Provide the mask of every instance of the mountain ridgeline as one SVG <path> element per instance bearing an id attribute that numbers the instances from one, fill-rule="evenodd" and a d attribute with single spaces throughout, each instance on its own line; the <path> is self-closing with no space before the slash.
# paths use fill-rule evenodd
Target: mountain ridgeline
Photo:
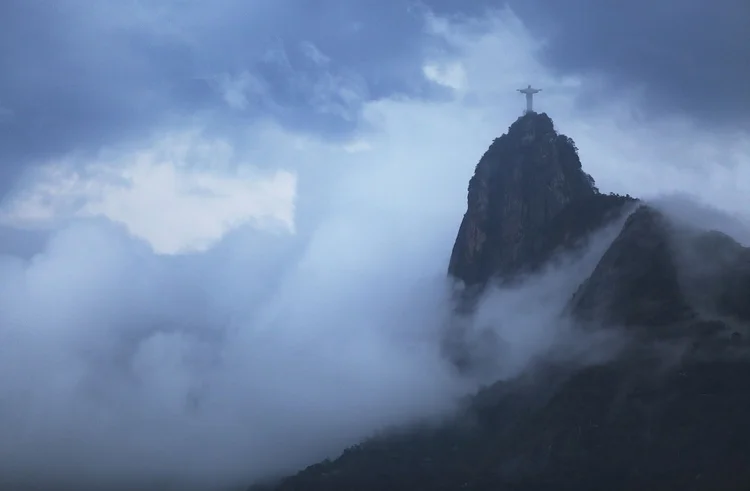
<path id="1" fill-rule="evenodd" d="M 696 229 L 633 197 L 599 193 L 592 178 L 583 171 L 573 139 L 558 133 L 547 114 L 527 113 L 511 125 L 507 133 L 494 141 L 479 162 L 469 184 L 467 210 L 460 225 L 447 274 L 460 286 L 455 315 L 470 316 L 482 294 L 493 285 L 513 286 L 563 256 L 572 257 L 584 251 L 591 235 L 609 224 L 622 227 L 586 279 L 582 281 L 559 315 L 573 321 L 582 332 L 618 331 L 626 335 L 618 355 L 603 362 L 585 365 L 549 360 L 513 379 L 495 383 L 473 396 L 462 413 L 439 428 L 418 429 L 369 440 L 345 451 L 337 460 L 319 463 L 263 489 L 285 491 L 592 490 L 750 490 L 750 347 L 746 341 L 750 324 L 750 251 L 722 232 Z M 462 369 L 472 361 L 461 353 L 461 343 L 452 342 L 447 353 Z M 451 332 L 454 342 L 462 333 Z"/>

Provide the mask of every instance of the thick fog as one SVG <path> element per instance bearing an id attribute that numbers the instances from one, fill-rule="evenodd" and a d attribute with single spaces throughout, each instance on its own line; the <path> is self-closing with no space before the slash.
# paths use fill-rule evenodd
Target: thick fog
<path id="1" fill-rule="evenodd" d="M 458 399 L 489 379 L 513 376 L 562 345 L 566 354 L 608 346 L 607 339 L 582 337 L 556 315 L 617 232 L 617 225 L 601 231 L 581 259 L 563 258 L 560 264 L 511 290 L 491 291 L 465 328 L 477 336 L 477 358 L 486 361 L 479 379 L 458 377 L 440 353 L 440 336 L 452 320 L 445 269 L 465 205 L 466 187 L 476 163 L 494 138 L 502 134 L 519 114 L 524 103 L 515 90 L 528 83 L 544 86 L 535 105 L 577 142 L 586 169 L 603 189 L 648 197 L 681 190 L 723 210 L 745 211 L 749 203 L 746 133 L 727 135 L 702 131 L 693 122 L 665 115 L 663 119 L 640 120 L 635 100 L 622 95 L 584 110 L 572 102 L 597 79 L 559 78 L 538 61 L 539 47 L 518 19 L 505 10 L 479 19 L 420 18 L 412 36 L 430 38 L 390 65 L 382 52 L 367 67 L 302 60 L 299 38 L 268 51 L 257 47 L 260 65 L 232 56 L 247 46 L 262 46 L 241 37 L 195 46 L 235 18 L 212 15 L 196 40 L 146 15 L 148 39 L 159 47 L 157 78 L 139 78 L 137 92 L 121 97 L 128 76 L 141 71 L 139 50 L 149 43 L 118 44 L 140 38 L 138 21 L 96 10 L 83 15 L 88 26 L 78 38 L 79 10 L 66 11 L 74 18 L 44 42 L 71 41 L 50 67 L 65 66 L 80 46 L 95 46 L 89 66 L 104 66 L 99 61 L 112 55 L 99 33 L 126 32 L 112 46 L 123 48 L 116 71 L 54 87 L 55 103 L 42 107 L 32 95 L 0 101 L 15 123 L 0 141 L 11 141 L 4 159 L 24 163 L 26 158 L 51 179 L 1 183 L 12 190 L 0 206 L 2 225 L 51 222 L 49 237 L 27 232 L 0 244 L 0 483 L 167 488 L 165 482 L 207 489 L 285 473 L 336 455 L 348 445 L 391 425 L 403 425 L 450 415 Z M 267 168 L 295 175 L 295 189 L 284 188 L 283 200 L 293 195 L 293 207 L 282 205 L 283 227 L 262 227 L 244 215 L 273 194 L 238 184 L 262 179 Z M 254 75 L 287 80 L 289 93 L 266 92 L 253 85 Z M 201 76 L 227 83 L 196 86 L 189 53 L 203 62 Z M 185 236 L 202 244 L 175 255 L 176 243 Z M 13 87 L 27 87 L 23 73 L 13 70 Z M 494 332 L 495 348 L 485 351 L 484 332 Z M 166 153 L 153 151 L 153 141 L 168 141 Z M 158 91 L 201 104 L 181 105 Z M 82 98 L 96 109 L 81 110 L 74 102 Z M 94 88 L 115 87 L 115 99 Z M 39 121 L 51 122 L 54 131 L 37 129 Z M 57 25 L 39 5 L 32 10 Z"/>
<path id="2" fill-rule="evenodd" d="M 318 222 L 310 234 L 269 233 L 240 228 L 205 253 L 162 257 L 120 227 L 99 219 L 77 222 L 54 234 L 43 252 L 26 261 L 7 256 L 0 259 L 0 322 L 2 326 L 0 400 L 2 423 L 0 472 L 6 480 L 34 475 L 34 480 L 73 481 L 178 478 L 197 483 L 249 482 L 253 478 L 291 470 L 337 452 L 381 427 L 444 414 L 467 388 L 439 357 L 439 330 L 448 308 L 445 266 L 454 225 L 420 227 L 421 215 L 413 209 L 376 211 L 377 200 L 362 201 Z M 402 227 L 414 220 L 411 232 Z"/>
<path id="3" fill-rule="evenodd" d="M 469 349 L 473 367 L 472 375 L 479 383 L 487 383 L 520 375 L 540 362 L 556 361 L 583 365 L 611 359 L 627 341 L 625 333 L 612 330 L 582 330 L 565 314 L 568 303 L 582 282 L 588 278 L 607 249 L 618 235 L 633 208 L 628 206 L 621 217 L 587 237 L 581 248 L 554 256 L 549 264 L 540 271 L 511 286 L 491 286 L 485 293 L 472 314 L 463 319 L 453 320 L 463 329 L 465 342 Z"/>
<path id="4" fill-rule="evenodd" d="M 239 229 L 205 252 L 171 256 L 159 255 L 123 228 L 103 220 L 81 220 L 53 234 L 43 252 L 26 261 L 9 256 L 0 259 L 0 324 L 3 328 L 0 361 L 1 473 L 5 479 L 85 483 L 178 480 L 197 485 L 244 483 L 292 470 L 332 455 L 383 427 L 448 416 L 459 397 L 473 390 L 479 380 L 460 378 L 440 355 L 440 337 L 450 320 L 450 285 L 444 274 L 463 204 L 457 199 L 454 212 L 437 218 L 417 201 L 413 206 L 399 200 L 398 185 L 388 194 L 368 192 L 356 183 L 404 182 L 404 189 L 417 189 L 420 175 L 399 172 L 398 166 L 387 166 L 341 176 L 329 210 L 298 234 L 258 232 L 250 228 Z M 597 235 L 591 252 L 580 261 L 569 260 L 514 290 L 493 292 L 480 309 L 476 325 L 496 331 L 504 344 L 503 364 L 491 366 L 493 378 L 513 376 L 566 335 L 557 317 L 576 284 L 590 271 L 617 229 L 610 228 Z"/>

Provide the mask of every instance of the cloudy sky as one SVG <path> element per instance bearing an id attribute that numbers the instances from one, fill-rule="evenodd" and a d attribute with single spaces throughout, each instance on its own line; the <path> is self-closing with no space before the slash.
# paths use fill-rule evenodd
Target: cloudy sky
<path id="1" fill-rule="evenodd" d="M 104 216 L 126 223 L 132 232 L 153 241 L 161 251 L 201 248 L 248 217 L 293 226 L 292 202 L 297 192 L 311 195 L 337 166 L 377 165 L 385 159 L 401 159 L 406 170 L 419 153 L 422 159 L 441 158 L 432 166 L 468 169 L 492 136 L 502 132 L 523 105 L 514 89 L 529 82 L 544 88 L 538 107 L 549 112 L 561 128 L 581 143 L 588 170 L 608 189 L 647 193 L 655 187 L 683 187 L 692 191 L 699 181 L 721 187 L 738 182 L 750 115 L 750 45 L 747 38 L 750 4 L 742 0 L 667 0 L 618 2 L 615 6 L 592 0 L 511 2 L 438 0 L 423 2 L 402 1 L 282 0 L 272 2 L 173 0 L 146 1 L 82 0 L 7 0 L 0 7 L 0 163 L 5 223 L 38 226 L 72 216 Z M 467 148 L 460 158 L 447 159 L 442 146 Z M 409 139 L 398 123 L 409 118 Z M 432 142 L 429 149 L 415 132 Z"/>
<path id="2" fill-rule="evenodd" d="M 4 414 L 17 419 L 14 453 L 18 472 L 27 472 L 42 447 L 52 452 L 71 436 L 82 442 L 76 452 L 58 454 L 60 468 L 81 469 L 115 439 L 121 444 L 101 470 L 161 473 L 189 467 L 201 476 L 257 476 L 297 466 L 381 426 L 424 414 L 428 407 L 444 407 L 460 387 L 428 348 L 408 356 L 393 344 L 404 324 L 431 326 L 445 291 L 433 280 L 442 276 L 465 204 L 467 182 L 479 157 L 522 111 L 525 102 L 515 89 L 531 84 L 542 88 L 535 105 L 578 143 L 585 170 L 594 176 L 600 189 L 648 197 L 680 192 L 731 213 L 744 214 L 750 206 L 750 4 L 745 0 L 518 1 L 401 0 L 212 0 L 3 0 L 0 7 L 0 251 L 5 252 L 0 315 L 16 354 L 5 358 L 0 390 L 12 404 Z M 200 387 L 213 387 L 204 419 L 193 420 L 181 404 Z M 152 460 L 144 449 L 186 449 L 165 460 Z M 279 441 L 291 441 L 300 450 L 284 460 Z M 153 425 L 171 422 L 153 442 Z M 210 364 L 220 349 L 221 369 Z M 105 408 L 127 401 L 121 412 Z M 383 406 L 363 416 L 363 406 Z"/>

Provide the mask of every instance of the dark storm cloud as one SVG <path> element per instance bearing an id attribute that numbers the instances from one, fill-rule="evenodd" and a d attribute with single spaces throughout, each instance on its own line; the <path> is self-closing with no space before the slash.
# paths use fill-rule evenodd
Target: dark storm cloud
<path id="1" fill-rule="evenodd" d="M 180 45 L 149 43 L 112 21 L 103 22 L 96 8 L 86 12 L 84 2 L 55 2 L 8 0 L 0 4 L 0 103 L 9 114 L 0 128 L 0 175 L 3 192 L 21 168 L 36 159 L 50 157 L 63 152 L 91 150 L 115 137 L 122 139 L 147 130 L 149 124 L 199 105 L 196 101 L 206 97 L 207 91 L 191 79 L 188 52 Z"/>
<path id="2" fill-rule="evenodd" d="M 561 73 L 572 74 L 593 72 L 604 76 L 609 89 L 639 86 L 644 90 L 648 109 L 652 114 L 681 113 L 707 124 L 729 124 L 750 122 L 750 2 L 745 0 L 645 0 L 612 1 L 592 0 L 512 0 L 512 7 L 532 30 L 550 41 L 543 61 Z"/>
<path id="3" fill-rule="evenodd" d="M 399 93 L 417 97 L 439 97 L 441 93 L 423 79 L 418 61 L 437 46 L 425 40 L 423 8 L 450 15 L 477 15 L 487 8 L 501 8 L 505 2 L 441 0 L 406 2 L 399 0 L 278 0 L 273 2 L 168 0 L 158 2 L 107 0 L 6 0 L 0 3 L 0 194 L 5 193 L 23 169 L 42 159 L 74 151 L 95 151 L 105 144 L 124 143 L 173 122 L 183 123 L 195 115 L 219 129 L 259 117 L 273 117 L 289 127 L 320 133 L 330 137 L 342 136 L 355 127 L 362 101 Z M 512 0 L 508 3 L 535 32 L 551 40 L 544 59 L 560 73 L 597 72 L 608 82 L 606 90 L 643 85 L 650 109 L 684 113 L 711 122 L 745 120 L 750 111 L 750 3 L 745 0 L 633 0 L 626 2 L 604 2 L 597 0 Z M 230 100 L 227 92 L 239 79 L 243 93 Z"/>
<path id="4" fill-rule="evenodd" d="M 587 0 L 477 0 L 470 2 L 451 0 L 428 0 L 426 4 L 436 13 L 477 15 L 483 11 L 508 5 L 534 34 L 547 41 L 542 60 L 547 66 L 564 75 L 595 74 L 604 78 L 605 88 L 586 101 L 593 103 L 617 90 L 637 87 L 644 91 L 647 112 L 653 114 L 678 113 L 708 124 L 750 123 L 750 0 L 636 0 L 619 1 Z"/>
<path id="5" fill-rule="evenodd" d="M 172 1 L 161 2 L 60 0 L 6 0 L 0 4 L 0 180 L 4 192 L 22 168 L 40 159 L 72 151 L 86 151 L 144 135 L 163 124 L 198 114 L 206 121 L 218 124 L 270 115 L 288 126 L 334 136 L 353 128 L 361 101 L 398 92 L 428 96 L 430 91 L 413 60 L 421 55 L 422 18 L 401 1 L 344 2 L 332 0 L 317 2 L 295 1 L 255 2 L 228 0 L 220 2 Z M 252 93 L 231 108 L 221 96 L 226 84 L 240 79 L 250 73 Z M 336 91 L 342 84 L 348 92 Z"/>

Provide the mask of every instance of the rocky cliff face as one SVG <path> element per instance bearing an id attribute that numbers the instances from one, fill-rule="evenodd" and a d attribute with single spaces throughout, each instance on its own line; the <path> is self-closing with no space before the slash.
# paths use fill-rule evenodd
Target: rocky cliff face
<path id="1" fill-rule="evenodd" d="M 484 284 L 493 275 L 507 278 L 521 272 L 530 265 L 537 262 L 543 247 L 543 235 L 552 220 L 571 202 L 593 196 L 597 193 L 593 180 L 582 169 L 575 145 L 570 138 L 556 132 L 552 121 L 546 114 L 528 113 L 512 124 L 507 133 L 496 139 L 479 161 L 468 188 L 468 207 L 459 229 L 449 265 L 449 273 L 469 286 Z"/>

